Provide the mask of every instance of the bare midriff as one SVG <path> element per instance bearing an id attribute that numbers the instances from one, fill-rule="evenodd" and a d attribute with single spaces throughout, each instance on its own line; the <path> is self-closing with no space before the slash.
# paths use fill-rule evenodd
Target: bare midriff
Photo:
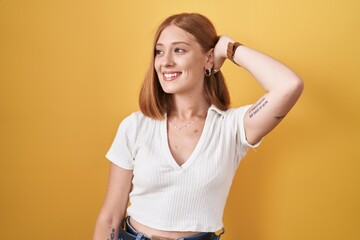
<path id="1" fill-rule="evenodd" d="M 158 236 L 173 239 L 181 238 L 182 237 L 186 237 L 198 234 L 201 232 L 192 232 L 172 231 L 164 231 L 151 228 L 140 223 L 139 223 L 132 218 L 130 218 L 130 223 L 133 228 L 137 231 L 142 233 L 149 237 L 154 236 Z"/>

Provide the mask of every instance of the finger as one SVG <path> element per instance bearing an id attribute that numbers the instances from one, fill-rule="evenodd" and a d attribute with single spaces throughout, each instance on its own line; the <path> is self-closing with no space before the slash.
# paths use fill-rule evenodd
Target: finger
<path id="1" fill-rule="evenodd" d="M 220 70 L 220 69 L 223 64 L 225 60 L 224 58 L 215 58 L 214 61 L 214 71 L 216 70 Z"/>

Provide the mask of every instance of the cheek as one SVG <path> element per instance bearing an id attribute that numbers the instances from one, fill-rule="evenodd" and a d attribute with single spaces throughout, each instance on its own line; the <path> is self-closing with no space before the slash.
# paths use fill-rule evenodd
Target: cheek
<path id="1" fill-rule="evenodd" d="M 159 69 L 159 64 L 157 60 L 155 58 L 154 63 L 154 67 L 155 71 L 158 71 Z"/>
<path id="2" fill-rule="evenodd" d="M 204 59 L 200 57 L 196 57 L 196 58 L 191 59 L 185 63 L 183 64 L 186 64 L 188 68 L 194 69 L 192 70 L 198 72 L 200 72 L 198 71 L 202 72 L 205 66 Z"/>
<path id="3" fill-rule="evenodd" d="M 204 71 L 204 67 L 201 63 L 197 62 L 192 62 L 192 64 L 189 64 L 187 68 L 194 74 L 199 75 L 201 75 Z"/>
<path id="4" fill-rule="evenodd" d="M 154 63 L 154 67 L 155 73 L 158 77 L 160 79 L 161 72 L 160 71 L 160 65 L 155 59 Z"/>

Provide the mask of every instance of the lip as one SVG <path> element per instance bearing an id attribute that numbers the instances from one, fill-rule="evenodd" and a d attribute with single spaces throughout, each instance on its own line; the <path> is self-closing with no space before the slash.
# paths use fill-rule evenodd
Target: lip
<path id="1" fill-rule="evenodd" d="M 182 73 L 180 72 L 170 71 L 172 72 L 168 71 L 165 71 L 167 72 L 162 72 L 163 80 L 166 81 L 172 81 L 178 78 Z"/>

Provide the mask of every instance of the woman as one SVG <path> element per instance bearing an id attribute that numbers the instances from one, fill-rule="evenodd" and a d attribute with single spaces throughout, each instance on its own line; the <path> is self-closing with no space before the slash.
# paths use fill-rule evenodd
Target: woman
<path id="1" fill-rule="evenodd" d="M 123 120 L 107 156 L 111 162 L 109 182 L 105 200 L 95 227 L 94 239 L 177 239 L 208 240 L 221 238 L 215 232 L 223 228 L 222 219 L 223 211 L 234 174 L 239 163 L 249 147 L 256 147 L 264 136 L 270 132 L 285 116 L 299 98 L 303 88 L 303 82 L 295 73 L 283 64 L 264 54 L 236 42 L 228 36 L 218 36 L 211 22 L 203 15 L 183 13 L 169 17 L 160 25 L 155 35 L 154 48 L 154 55 L 140 93 L 140 112 L 135 112 Z M 229 94 L 220 69 L 226 58 L 250 72 L 267 92 L 254 105 L 229 109 Z M 131 205 L 127 208 L 129 197 Z"/>

